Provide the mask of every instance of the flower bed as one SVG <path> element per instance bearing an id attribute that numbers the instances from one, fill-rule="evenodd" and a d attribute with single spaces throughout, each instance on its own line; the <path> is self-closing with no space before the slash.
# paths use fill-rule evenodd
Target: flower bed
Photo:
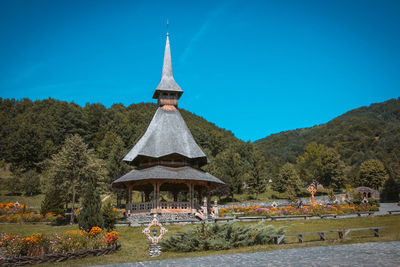
<path id="1" fill-rule="evenodd" d="M 273 208 L 275 207 L 261 207 L 257 206 L 251 207 L 239 207 L 235 206 L 230 209 L 220 209 L 218 214 L 222 217 L 229 214 L 236 213 L 243 213 L 237 216 L 264 216 L 269 217 L 273 216 L 296 215 L 306 215 L 319 216 L 325 214 L 336 214 L 341 215 L 354 214 L 358 212 L 371 211 L 377 211 L 378 207 L 374 205 L 363 204 L 359 205 L 323 205 L 319 204 L 314 206 L 305 206 L 298 208 L 291 206 Z"/>
<path id="2" fill-rule="evenodd" d="M 31 256 L 15 257 L 3 259 L 0 256 L 0 266 L 16 266 L 37 264 L 41 263 L 50 262 L 59 262 L 67 260 L 89 256 L 99 256 L 111 253 L 116 250 L 120 249 L 121 245 L 119 242 L 115 244 L 104 248 L 88 250 L 77 251 L 73 252 L 53 254 L 48 254 L 41 256 Z"/>
<path id="3" fill-rule="evenodd" d="M 40 233 L 36 233 L 31 236 L 25 237 L 4 233 L 0 234 L 0 249 L 3 255 L 8 258 L 25 257 L 44 257 L 45 255 L 56 254 L 64 255 L 70 253 L 91 250 L 103 249 L 112 246 L 116 246 L 118 242 L 119 236 L 118 232 L 113 231 L 109 233 L 103 232 L 101 228 L 93 227 L 89 233 L 82 230 L 75 230 L 67 231 L 60 235 L 56 234 L 50 235 L 44 235 Z"/>
<path id="4" fill-rule="evenodd" d="M 44 215 L 34 213 L 26 206 L 22 204 L 17 203 L 0 203 L 0 222 L 16 223 L 27 222 L 53 222 L 62 217 L 60 214 L 48 213 Z"/>

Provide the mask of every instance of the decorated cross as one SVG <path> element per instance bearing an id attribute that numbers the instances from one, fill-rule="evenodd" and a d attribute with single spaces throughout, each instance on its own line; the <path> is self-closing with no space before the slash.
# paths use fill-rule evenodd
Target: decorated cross
<path id="1" fill-rule="evenodd" d="M 160 224 L 157 218 L 157 215 L 154 215 L 154 217 L 151 223 L 144 229 L 143 229 L 142 233 L 146 235 L 150 241 L 154 244 L 157 244 L 168 231 L 167 229 L 163 227 L 161 223 Z M 155 229 L 155 234 L 152 236 L 150 231 L 151 227 L 158 227 L 156 226 L 160 227 L 160 231 L 159 229 L 160 234 L 157 237 L 156 235 L 157 231 Z"/>
<path id="2" fill-rule="evenodd" d="M 315 201 L 314 196 L 317 191 L 318 191 L 318 187 L 319 183 L 315 180 L 314 180 L 307 189 L 307 190 L 311 195 L 311 204 L 314 205 L 315 205 Z"/>

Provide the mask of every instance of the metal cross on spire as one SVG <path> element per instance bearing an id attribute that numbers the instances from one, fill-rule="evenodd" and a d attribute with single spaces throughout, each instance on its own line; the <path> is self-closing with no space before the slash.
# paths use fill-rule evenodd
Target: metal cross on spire
<path id="1" fill-rule="evenodd" d="M 169 22 L 167 18 L 166 27 L 167 31 L 166 35 L 169 36 L 168 28 L 169 24 Z"/>

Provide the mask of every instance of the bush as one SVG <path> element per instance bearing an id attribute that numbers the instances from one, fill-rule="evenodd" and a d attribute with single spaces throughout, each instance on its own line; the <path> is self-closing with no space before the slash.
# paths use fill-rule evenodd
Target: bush
<path id="1" fill-rule="evenodd" d="M 60 235 L 56 234 L 48 235 L 44 235 L 40 233 L 36 233 L 31 236 L 26 237 L 4 233 L 0 233 L 0 248 L 6 257 L 37 256 L 43 256 L 43 254 L 67 253 L 75 251 L 98 249 L 117 244 L 119 237 L 118 232 L 104 233 L 101 228 L 96 228 L 89 232 L 81 230 L 73 230 L 67 231 Z"/>
<path id="2" fill-rule="evenodd" d="M 353 198 L 352 200 L 353 204 L 358 205 L 359 205 L 363 204 L 364 196 L 362 194 L 358 193 L 354 194 L 353 193 Z M 368 204 L 372 206 L 374 206 L 374 205 L 378 207 L 380 206 L 379 200 L 374 198 L 368 198 Z"/>
<path id="3" fill-rule="evenodd" d="M 190 228 L 185 231 L 180 231 L 160 241 L 160 244 L 163 250 L 168 251 L 182 251 L 187 252 L 191 251 L 212 250 L 222 250 L 239 247 L 256 245 L 269 243 L 273 243 L 272 235 L 277 235 L 284 234 L 284 228 L 275 229 L 272 225 L 264 226 L 264 222 L 261 222 L 256 225 L 248 225 L 240 226 L 236 224 L 229 223 L 221 224 L 206 224 L 204 223 L 198 226 Z"/>
<path id="4" fill-rule="evenodd" d="M 109 231 L 115 229 L 115 225 L 117 222 L 120 215 L 117 209 L 113 207 L 111 201 L 107 201 L 103 206 L 102 208 L 102 212 L 104 224 L 104 228 L 105 228 Z"/>
<path id="5" fill-rule="evenodd" d="M 329 202 L 333 203 L 336 199 L 336 197 L 334 193 L 334 191 L 332 188 L 327 190 Z"/>

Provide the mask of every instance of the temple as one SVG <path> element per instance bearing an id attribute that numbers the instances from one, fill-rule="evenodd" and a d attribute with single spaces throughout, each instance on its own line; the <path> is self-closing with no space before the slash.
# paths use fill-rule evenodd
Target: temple
<path id="1" fill-rule="evenodd" d="M 208 159 L 196 142 L 177 108 L 179 99 L 182 95 L 183 91 L 173 77 L 169 37 L 167 33 L 161 81 L 154 92 L 153 98 L 158 100 L 158 108 L 144 135 L 123 159 L 136 167 L 136 168 L 116 180 L 111 184 L 115 188 L 125 189 L 127 201 L 126 208 L 129 214 L 152 213 L 183 213 L 196 215 L 198 218 L 205 219 L 209 211 L 210 195 L 211 190 L 223 184 L 221 180 L 202 170 L 201 167 L 208 163 Z M 132 203 L 132 191 L 142 192 L 142 203 Z M 160 192 L 168 192 L 169 199 L 165 200 Z M 205 198 L 206 207 L 200 206 L 204 196 Z"/>

